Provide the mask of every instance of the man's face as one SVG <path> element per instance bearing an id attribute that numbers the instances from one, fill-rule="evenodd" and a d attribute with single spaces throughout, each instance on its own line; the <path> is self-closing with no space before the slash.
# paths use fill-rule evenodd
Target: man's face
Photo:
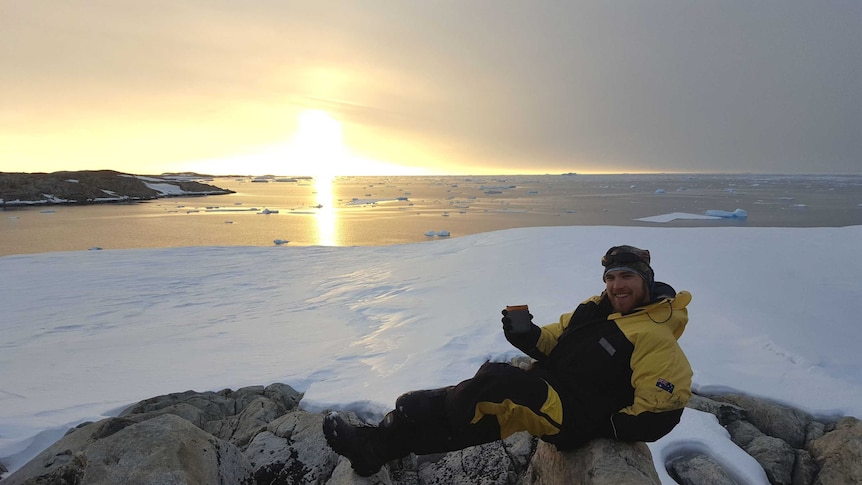
<path id="1" fill-rule="evenodd" d="M 605 275 L 606 291 L 609 299 L 615 312 L 627 313 L 647 302 L 647 291 L 645 282 L 638 274 L 630 271 L 611 271 Z"/>

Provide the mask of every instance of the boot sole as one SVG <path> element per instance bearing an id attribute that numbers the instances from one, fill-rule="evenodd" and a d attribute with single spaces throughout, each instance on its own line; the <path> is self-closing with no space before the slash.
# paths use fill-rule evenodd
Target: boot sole
<path id="1" fill-rule="evenodd" d="M 331 449 L 340 455 L 348 458 L 355 473 L 363 477 L 368 477 L 378 472 L 383 465 L 375 466 L 366 464 L 364 459 L 360 456 L 352 454 L 350 448 L 344 444 L 344 439 L 355 439 L 355 434 L 354 427 L 348 423 L 336 413 L 330 413 L 324 419 L 323 428 L 323 432 L 327 442 Z"/>

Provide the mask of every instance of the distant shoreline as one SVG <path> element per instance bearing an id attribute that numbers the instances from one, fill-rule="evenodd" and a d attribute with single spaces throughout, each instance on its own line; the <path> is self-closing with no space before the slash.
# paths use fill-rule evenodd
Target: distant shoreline
<path id="1" fill-rule="evenodd" d="M 198 177 L 190 174 L 154 176 L 135 175 L 107 170 L 91 171 L 60 172 L 48 173 L 0 173 L 0 206 L 5 208 L 10 207 L 57 205 L 71 205 L 134 202 L 151 200 L 168 197 L 218 195 L 234 193 L 234 191 L 218 187 L 198 181 L 207 177 Z"/>

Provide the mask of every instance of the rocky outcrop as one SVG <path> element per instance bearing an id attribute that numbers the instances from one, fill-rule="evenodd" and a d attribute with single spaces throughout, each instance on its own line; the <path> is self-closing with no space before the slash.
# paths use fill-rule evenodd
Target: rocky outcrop
<path id="1" fill-rule="evenodd" d="M 862 425 L 857 418 L 845 417 L 833 423 L 822 423 L 806 412 L 768 400 L 736 394 L 713 396 L 695 396 L 689 403 L 689 407 L 714 414 L 730 434 L 731 440 L 758 462 L 772 485 L 816 485 L 862 483 Z M 678 477 L 680 483 L 709 483 L 719 485 L 737 483 L 727 474 L 718 471 L 718 475 L 726 475 L 728 479 L 707 479 L 705 475 L 713 465 L 696 468 L 690 467 L 684 470 L 686 474 L 694 473 L 695 478 L 691 481 L 681 480 L 681 474 L 674 469 L 670 475 Z"/>
<path id="2" fill-rule="evenodd" d="M 253 438 L 274 430 L 293 442 L 294 430 L 282 427 L 282 421 L 298 413 L 317 421 L 311 441 L 288 449 L 280 459 L 287 477 L 313 477 L 314 468 L 298 461 L 301 447 L 318 444 L 313 455 L 323 455 L 326 475 L 335 468 L 337 457 L 330 452 L 320 453 L 326 447 L 320 428 L 322 418 L 295 410 L 302 395 L 285 385 L 275 384 L 269 386 L 199 393 L 191 391 L 166 395 L 143 401 L 125 410 L 120 416 L 78 426 L 3 481 L 3 485 L 40 483 L 97 484 L 193 484 L 318 483 L 312 480 L 257 481 L 255 476 L 268 470 L 252 460 L 260 460 L 260 442 L 247 454 Z"/>
<path id="3" fill-rule="evenodd" d="M 302 395 L 286 385 L 277 384 L 214 392 L 184 392 L 160 396 L 137 403 L 114 418 L 82 424 L 2 481 L 2 485 L 47 484 L 253 484 L 326 484 L 445 485 L 452 484 L 547 485 L 569 483 L 595 485 L 660 484 L 649 449 L 645 444 L 598 439 L 575 451 L 563 452 L 522 432 L 505 440 L 438 455 L 411 456 L 390 463 L 368 480 L 353 474 L 348 461 L 330 450 L 321 432 L 323 416 L 297 409 Z M 856 418 L 845 418 L 833 423 L 821 423 L 805 413 L 776 403 L 735 395 L 693 397 L 691 407 L 714 414 L 727 429 L 734 441 L 761 464 L 771 484 L 806 485 L 862 483 L 862 424 Z M 666 468 L 679 484 L 737 484 L 718 461 L 705 454 L 677 457 Z M 347 412 L 349 419 L 359 419 Z"/>
<path id="4" fill-rule="evenodd" d="M 138 176 L 107 170 L 91 171 L 60 172 L 48 173 L 0 173 L 0 205 L 58 204 L 111 202 L 135 200 L 147 200 L 174 195 L 211 195 L 232 193 L 232 191 L 195 181 L 176 177 Z"/>

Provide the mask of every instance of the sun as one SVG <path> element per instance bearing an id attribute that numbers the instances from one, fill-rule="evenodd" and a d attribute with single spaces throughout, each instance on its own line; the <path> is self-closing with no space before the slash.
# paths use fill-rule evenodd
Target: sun
<path id="1" fill-rule="evenodd" d="M 317 110 L 304 110 L 298 116 L 298 128 L 291 144 L 295 155 L 303 167 L 308 167 L 311 175 L 317 178 L 326 179 L 332 178 L 345 168 L 347 157 L 343 141 L 342 124 L 325 111 Z"/>

